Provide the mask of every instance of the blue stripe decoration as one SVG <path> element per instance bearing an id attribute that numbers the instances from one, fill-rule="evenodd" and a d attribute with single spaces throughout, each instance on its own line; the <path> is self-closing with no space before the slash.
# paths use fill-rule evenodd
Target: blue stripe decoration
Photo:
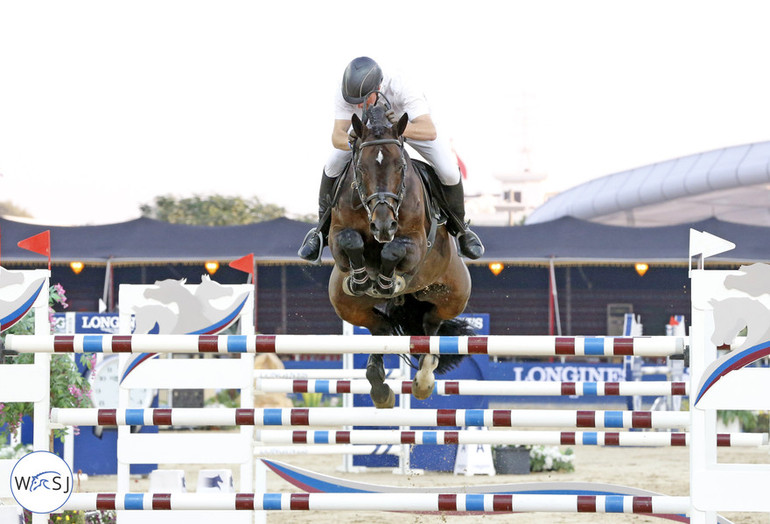
<path id="1" fill-rule="evenodd" d="M 270 426 L 278 426 L 282 425 L 282 409 L 278 408 L 266 408 L 263 412 L 263 425 Z"/>
<path id="2" fill-rule="evenodd" d="M 126 510 L 140 510 L 144 509 L 143 499 L 144 495 L 140 493 L 127 493 L 124 497 L 124 506 Z"/>
<path id="3" fill-rule="evenodd" d="M 306 474 L 301 471 L 290 466 L 274 462 L 266 459 L 261 459 L 267 466 L 282 478 L 306 491 L 328 493 L 372 493 L 376 491 L 364 489 L 359 489 L 347 486 L 334 482 L 329 482 L 320 477 L 312 476 L 313 472 Z M 332 477 L 326 477 L 338 481 L 342 480 Z"/>
<path id="4" fill-rule="evenodd" d="M 484 411 L 479 409 L 468 409 L 465 413 L 465 426 L 484 426 Z"/>
<path id="5" fill-rule="evenodd" d="M 328 444 L 329 442 L 329 431 L 315 431 L 314 436 L 314 443 L 319 444 Z"/>
<path id="6" fill-rule="evenodd" d="M 584 339 L 584 351 L 585 355 L 597 355 L 599 356 L 604 355 L 604 338 L 589 337 Z"/>
<path id="7" fill-rule="evenodd" d="M 619 411 L 607 411 L 604 415 L 604 426 L 608 428 L 623 428 L 623 412 Z"/>
<path id="8" fill-rule="evenodd" d="M 227 338 L 227 352 L 232 353 L 245 353 L 248 351 L 247 346 L 248 337 L 245 335 L 232 335 Z"/>
<path id="9" fill-rule="evenodd" d="M 439 339 L 439 354 L 459 354 L 459 341 L 457 337 L 452 337 L 441 336 Z"/>
<path id="10" fill-rule="evenodd" d="M 316 380 L 316 392 L 322 393 L 326 393 L 326 394 L 330 393 L 330 384 L 329 380 Z"/>
<path id="11" fill-rule="evenodd" d="M 43 280 L 35 292 L 22 304 L 15 310 L 0 320 L 0 325 L 10 327 L 14 323 L 24 316 L 33 305 L 44 285 L 45 281 Z"/>
<path id="12" fill-rule="evenodd" d="M 605 502 L 605 512 L 610 513 L 624 513 L 624 496 L 615 495 L 611 495 L 606 497 Z"/>
<path id="13" fill-rule="evenodd" d="M 582 440 L 583 445 L 597 445 L 598 441 L 598 434 L 595 432 L 585 432 L 583 435 L 583 442 Z"/>
<path id="14" fill-rule="evenodd" d="M 424 432 L 423 433 L 423 444 L 437 444 L 438 442 L 438 436 L 436 431 L 426 431 Z"/>
<path id="15" fill-rule="evenodd" d="M 226 328 L 234 322 L 248 299 L 248 294 L 241 303 L 228 315 L 219 321 L 214 323 L 207 327 L 188 333 L 189 334 L 197 335 L 210 334 L 215 334 Z"/>
<path id="16" fill-rule="evenodd" d="M 137 426 L 141 426 L 145 425 L 144 421 L 144 417 L 145 409 L 140 409 L 135 408 L 131 409 L 126 409 L 125 413 L 126 421 L 127 425 Z"/>
<path id="17" fill-rule="evenodd" d="M 103 336 L 101 335 L 84 335 L 83 340 L 83 353 L 99 353 L 103 352 L 102 346 Z"/>
<path id="18" fill-rule="evenodd" d="M 264 493 L 262 498 L 263 510 L 281 510 L 281 500 L 282 498 L 280 493 Z"/>
<path id="19" fill-rule="evenodd" d="M 598 391 L 598 387 L 596 382 L 585 382 L 583 388 L 583 395 L 597 395 Z"/>
<path id="20" fill-rule="evenodd" d="M 467 511 L 484 511 L 484 504 L 485 494 L 467 494 L 465 497 L 465 506 Z"/>
<path id="21" fill-rule="evenodd" d="M 715 362 L 723 361 L 718 364 L 703 382 L 697 395 L 695 405 L 711 387 L 723 376 L 734 370 L 743 368 L 766 356 L 770 353 L 770 343 L 764 342 L 736 352 L 731 353 L 720 358 Z"/>

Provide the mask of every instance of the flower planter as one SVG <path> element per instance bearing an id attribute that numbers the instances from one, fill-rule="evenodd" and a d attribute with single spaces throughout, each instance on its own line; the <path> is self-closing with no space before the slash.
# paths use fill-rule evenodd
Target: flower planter
<path id="1" fill-rule="evenodd" d="M 495 448 L 493 460 L 495 471 L 499 474 L 530 474 L 530 451 L 526 448 L 510 448 Z"/>

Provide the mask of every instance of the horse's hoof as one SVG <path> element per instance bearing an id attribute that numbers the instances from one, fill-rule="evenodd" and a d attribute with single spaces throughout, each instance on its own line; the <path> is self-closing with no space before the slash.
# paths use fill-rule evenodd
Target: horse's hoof
<path id="1" fill-rule="evenodd" d="M 438 365 L 439 358 L 434 355 L 424 355 L 420 360 L 419 365 L 419 369 L 414 378 L 412 384 L 412 395 L 419 400 L 424 400 L 430 397 L 435 387 L 435 378 L 433 373 Z"/>
<path id="2" fill-rule="evenodd" d="M 348 276 L 343 279 L 342 285 L 342 289 L 345 294 L 351 296 L 356 297 L 360 297 L 366 295 L 369 291 L 371 287 L 371 280 L 368 279 L 362 284 L 355 283 L 351 277 L 352 276 Z"/>
<path id="3" fill-rule="evenodd" d="M 395 394 L 391 388 L 386 384 L 382 384 L 381 386 L 376 386 L 371 388 L 370 395 L 375 407 L 379 409 L 389 409 L 395 407 Z"/>

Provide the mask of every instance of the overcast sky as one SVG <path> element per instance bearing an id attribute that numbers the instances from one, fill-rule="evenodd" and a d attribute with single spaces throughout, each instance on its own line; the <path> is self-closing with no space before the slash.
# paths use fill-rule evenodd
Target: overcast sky
<path id="1" fill-rule="evenodd" d="M 139 206 L 162 194 L 213 194 L 253 196 L 300 214 L 315 212 L 319 177 L 331 144 L 332 98 L 348 60 L 367 54 L 389 69 L 402 71 L 425 90 L 441 133 L 448 135 L 469 169 L 466 193 L 499 190 L 495 175 L 520 171 L 522 147 L 532 149 L 531 169 L 547 174 L 550 188 L 561 190 L 607 174 L 702 151 L 770 139 L 770 70 L 768 66 L 770 3 L 763 1 L 602 1 L 594 0 L 456 1 L 394 1 L 362 4 L 348 1 L 232 1 L 166 0 L 0 1 L 0 202 L 8 199 L 48 224 L 99 224 L 139 217 Z"/>

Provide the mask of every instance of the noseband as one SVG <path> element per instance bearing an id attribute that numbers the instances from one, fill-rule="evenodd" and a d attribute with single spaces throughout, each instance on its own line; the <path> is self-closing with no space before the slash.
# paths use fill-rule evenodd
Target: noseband
<path id="1" fill-rule="evenodd" d="M 393 213 L 396 221 L 398 221 L 399 210 L 404 197 L 406 186 L 406 173 L 407 165 L 405 156 L 403 140 L 397 139 L 375 139 L 375 140 L 359 143 L 354 158 L 355 179 L 353 185 L 357 192 L 362 205 L 366 211 L 370 222 L 377 206 L 384 203 Z M 398 193 L 386 192 L 376 192 L 367 196 L 364 193 L 362 179 L 364 172 L 360 165 L 361 159 L 361 150 L 365 147 L 378 146 L 381 145 L 399 145 L 401 160 L 401 181 Z"/>

